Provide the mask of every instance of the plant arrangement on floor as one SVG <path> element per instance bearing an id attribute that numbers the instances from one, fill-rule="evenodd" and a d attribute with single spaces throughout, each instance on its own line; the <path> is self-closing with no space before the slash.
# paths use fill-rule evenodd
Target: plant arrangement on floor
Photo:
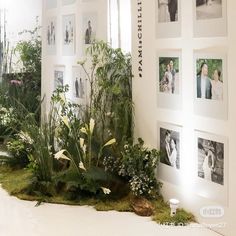
<path id="1" fill-rule="evenodd" d="M 99 210 L 135 211 L 138 215 L 154 215 L 154 219 L 162 223 L 168 219 L 167 214 L 169 209 L 160 196 L 161 183 L 155 178 L 155 171 L 159 161 L 159 152 L 155 149 L 146 147 L 144 141 L 140 138 L 137 143 L 133 141 L 133 109 L 131 87 L 132 76 L 131 59 L 129 55 L 124 55 L 120 49 L 113 49 L 103 42 L 96 42 L 87 49 L 88 60 L 79 62 L 87 77 L 90 87 L 90 97 L 87 106 L 75 104 L 66 98 L 69 86 L 60 87 L 52 94 L 50 110 L 39 125 L 36 114 L 31 113 L 24 104 L 18 103 L 14 113 L 20 121 L 20 129 L 8 143 L 7 146 L 12 155 L 11 164 L 1 167 L 0 182 L 9 192 L 23 199 L 66 204 L 93 205 Z M 194 216 L 181 210 L 170 222 L 176 222 L 180 219 L 185 223 L 192 221 Z M 24 165 L 18 166 L 18 170 L 10 168 L 15 166 L 13 160 L 20 159 Z M 17 181 L 13 178 L 18 175 Z"/>

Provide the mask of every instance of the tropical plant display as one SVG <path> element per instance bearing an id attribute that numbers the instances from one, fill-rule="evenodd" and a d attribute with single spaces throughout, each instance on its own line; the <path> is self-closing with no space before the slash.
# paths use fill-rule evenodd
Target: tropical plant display
<path id="1" fill-rule="evenodd" d="M 124 55 L 120 49 L 113 49 L 107 44 L 103 42 L 95 42 L 87 50 L 87 59 L 78 63 L 84 71 L 90 86 L 89 102 L 85 105 L 76 104 L 67 98 L 69 86 L 60 86 L 52 93 L 50 108 L 47 113 L 42 115 L 40 123 L 38 117 L 38 106 L 32 113 L 32 107 L 20 101 L 16 101 L 14 107 L 14 116 L 10 117 L 9 109 L 1 108 L 0 112 L 6 117 L 3 125 L 14 131 L 6 145 L 12 157 L 11 167 L 17 166 L 22 176 L 21 181 L 25 182 L 16 188 L 14 181 L 12 181 L 13 186 L 6 185 L 7 189 L 24 199 L 62 203 L 77 204 L 92 204 L 103 209 L 117 209 L 123 211 L 134 211 L 129 202 L 129 198 L 145 198 L 151 201 L 163 201 L 160 195 L 161 184 L 156 178 L 156 168 L 159 162 L 159 153 L 156 149 L 147 147 L 140 137 L 137 144 L 133 138 L 132 76 L 131 59 L 130 55 Z M 22 60 L 25 68 L 38 67 L 33 63 L 24 63 L 24 57 Z M 194 218 L 186 213 L 186 222 Z M 21 50 L 28 50 L 28 46 L 21 44 Z M 8 177 L 5 173 L 0 179 L 4 182 Z M 20 125 L 13 124 L 15 116 Z M 8 175 L 12 180 L 14 172 Z M 103 205 L 99 205 L 98 201 L 104 201 Z"/>

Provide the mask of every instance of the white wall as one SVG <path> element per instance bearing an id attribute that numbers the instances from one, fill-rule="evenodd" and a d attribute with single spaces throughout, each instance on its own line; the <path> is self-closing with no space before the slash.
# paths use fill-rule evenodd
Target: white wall
<path id="1" fill-rule="evenodd" d="M 140 1 L 132 0 L 133 22 L 133 69 L 135 77 L 133 87 L 133 95 L 135 106 L 135 136 L 143 138 L 146 142 L 154 147 L 158 147 L 157 125 L 158 121 L 170 123 L 182 126 L 183 156 L 181 157 L 182 169 L 177 175 L 177 184 L 175 184 L 162 180 L 163 184 L 162 192 L 166 200 L 173 197 L 178 198 L 181 202 L 181 206 L 193 212 L 199 222 L 207 224 L 226 223 L 226 227 L 213 229 L 223 234 L 233 236 L 236 231 L 236 226 L 233 222 L 233 215 L 235 211 L 234 199 L 236 195 L 235 185 L 234 181 L 236 177 L 235 168 L 236 166 L 235 155 L 236 108 L 235 104 L 236 98 L 235 88 L 236 84 L 235 76 L 236 34 L 235 22 L 236 0 L 228 0 L 227 4 L 228 18 L 228 37 L 198 38 L 193 38 L 193 1 L 187 0 L 181 0 L 182 16 L 182 35 L 180 38 L 156 39 L 155 30 L 155 0 L 142 0 L 143 28 L 143 78 L 139 78 L 138 74 L 137 31 L 137 6 Z M 214 52 L 223 52 L 227 54 L 228 89 L 229 102 L 228 107 L 229 111 L 227 120 L 220 120 L 194 115 L 193 70 L 193 50 L 199 49 L 210 50 Z M 228 154 L 225 158 L 228 163 L 228 173 L 224 173 L 229 177 L 228 186 L 228 192 L 224 193 L 228 196 L 228 202 L 222 203 L 214 199 L 202 196 L 194 186 L 197 174 L 196 167 L 192 164 L 195 160 L 194 152 L 195 148 L 194 137 L 194 130 L 199 130 L 227 137 L 229 149 Z M 160 50 L 170 51 L 182 50 L 182 67 L 183 89 L 182 110 L 161 109 L 157 107 L 157 102 L 156 53 Z M 201 207 L 211 205 L 223 206 L 225 210 L 224 217 L 217 219 L 210 219 L 202 218 L 199 213 Z"/>
<path id="2" fill-rule="evenodd" d="M 72 85 L 72 66 L 76 66 L 78 61 L 83 59 L 85 56 L 84 52 L 83 37 L 84 33 L 82 27 L 82 17 L 83 13 L 90 12 L 97 12 L 98 18 L 97 31 L 96 38 L 99 40 L 107 40 L 107 5 L 106 0 L 99 0 L 95 1 L 93 0 L 81 1 L 77 0 L 74 4 L 68 5 L 62 5 L 61 0 L 57 0 L 57 7 L 52 9 L 46 9 L 45 0 L 44 0 L 43 9 L 43 33 L 42 31 L 43 39 L 42 69 L 42 96 L 45 96 L 44 110 L 48 111 L 49 104 L 51 95 L 54 89 L 54 65 L 61 65 L 65 66 L 65 84 Z M 74 56 L 63 56 L 62 47 L 62 16 L 70 14 L 75 14 L 76 28 L 76 51 Z M 55 55 L 49 55 L 47 51 L 46 44 L 46 39 L 47 31 L 46 26 L 48 17 L 56 17 L 57 26 L 57 30 L 56 32 L 57 36 L 56 53 Z M 69 98 L 72 98 L 72 91 L 70 88 Z"/>

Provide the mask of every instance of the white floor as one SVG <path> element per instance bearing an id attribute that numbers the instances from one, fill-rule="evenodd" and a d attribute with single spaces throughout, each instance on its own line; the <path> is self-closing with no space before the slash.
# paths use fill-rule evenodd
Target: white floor
<path id="1" fill-rule="evenodd" d="M 216 236 L 219 235 L 207 229 L 197 227 L 200 225 L 193 225 L 186 227 L 168 227 L 160 226 L 147 217 L 143 218 L 131 213 L 105 212 L 98 212 L 90 207 L 68 206 L 60 205 L 44 204 L 38 207 L 35 207 L 35 202 L 22 201 L 8 195 L 5 191 L 0 188 L 0 236 L 158 236 L 168 236 L 172 235 L 191 236 Z"/>

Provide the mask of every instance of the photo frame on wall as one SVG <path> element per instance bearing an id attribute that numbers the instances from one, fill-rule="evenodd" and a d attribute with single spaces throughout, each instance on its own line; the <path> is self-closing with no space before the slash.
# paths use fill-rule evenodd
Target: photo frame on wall
<path id="1" fill-rule="evenodd" d="M 68 5 L 76 3 L 76 0 L 62 0 L 62 5 L 65 6 L 63 5 Z"/>
<path id="2" fill-rule="evenodd" d="M 65 66 L 61 65 L 55 65 L 54 68 L 54 83 L 53 90 L 56 90 L 58 87 L 66 85 L 64 84 L 65 82 Z"/>
<path id="3" fill-rule="evenodd" d="M 46 50 L 48 55 L 54 55 L 56 54 L 57 38 L 57 21 L 56 23 L 57 18 L 55 17 L 50 17 L 45 21 L 47 21 L 46 32 Z"/>
<path id="4" fill-rule="evenodd" d="M 75 15 L 73 14 L 69 15 L 66 15 L 62 16 L 62 51 L 64 56 L 72 56 L 75 54 L 76 42 L 76 34 L 75 19 Z"/>
<path id="5" fill-rule="evenodd" d="M 228 85 L 226 59 L 226 55 L 222 54 L 207 53 L 203 53 L 196 52 L 194 55 L 194 93 L 195 97 L 194 102 L 194 108 L 195 114 L 214 118 L 218 119 L 227 120 L 228 116 Z"/>
<path id="6" fill-rule="evenodd" d="M 181 57 L 181 53 L 180 49 L 175 51 L 158 51 L 156 58 L 156 73 L 157 89 L 157 107 L 168 108 L 178 110 L 182 108 L 182 72 Z"/>
<path id="7" fill-rule="evenodd" d="M 83 13 L 82 18 L 82 24 L 83 24 L 82 28 L 83 34 L 82 32 L 83 38 L 83 43 L 85 46 L 89 46 L 96 38 L 96 34 L 98 23 L 98 17 L 97 12 L 85 12 L 87 13 Z"/>
<path id="8" fill-rule="evenodd" d="M 158 168 L 158 174 L 160 178 L 166 181 L 176 184 L 178 184 L 178 180 L 179 172 L 181 169 L 182 144 L 182 127 L 177 125 L 162 122 L 158 122 L 157 129 L 157 147 L 160 151 L 160 164 Z"/>
<path id="9" fill-rule="evenodd" d="M 215 37 L 226 36 L 227 34 L 227 0 L 193 0 L 193 23 L 194 37 Z"/>
<path id="10" fill-rule="evenodd" d="M 57 0 L 45 0 L 45 5 L 46 9 L 52 9 L 57 8 Z"/>
<path id="11" fill-rule="evenodd" d="M 216 135 L 196 130 L 195 133 L 195 151 L 196 175 L 196 184 L 195 188 L 199 195 L 216 201 L 224 205 L 228 204 L 228 150 L 228 141 L 226 137 Z"/>
<path id="12" fill-rule="evenodd" d="M 73 87 L 72 85 L 73 91 L 73 100 L 77 103 L 81 105 L 85 105 L 87 100 L 87 82 L 85 78 L 85 76 L 80 66 L 73 66 L 72 69 Z"/>
<path id="13" fill-rule="evenodd" d="M 171 38 L 180 37 L 181 35 L 181 1 L 179 0 L 155 0 L 155 7 L 156 15 L 155 19 L 156 25 L 156 38 Z"/>

